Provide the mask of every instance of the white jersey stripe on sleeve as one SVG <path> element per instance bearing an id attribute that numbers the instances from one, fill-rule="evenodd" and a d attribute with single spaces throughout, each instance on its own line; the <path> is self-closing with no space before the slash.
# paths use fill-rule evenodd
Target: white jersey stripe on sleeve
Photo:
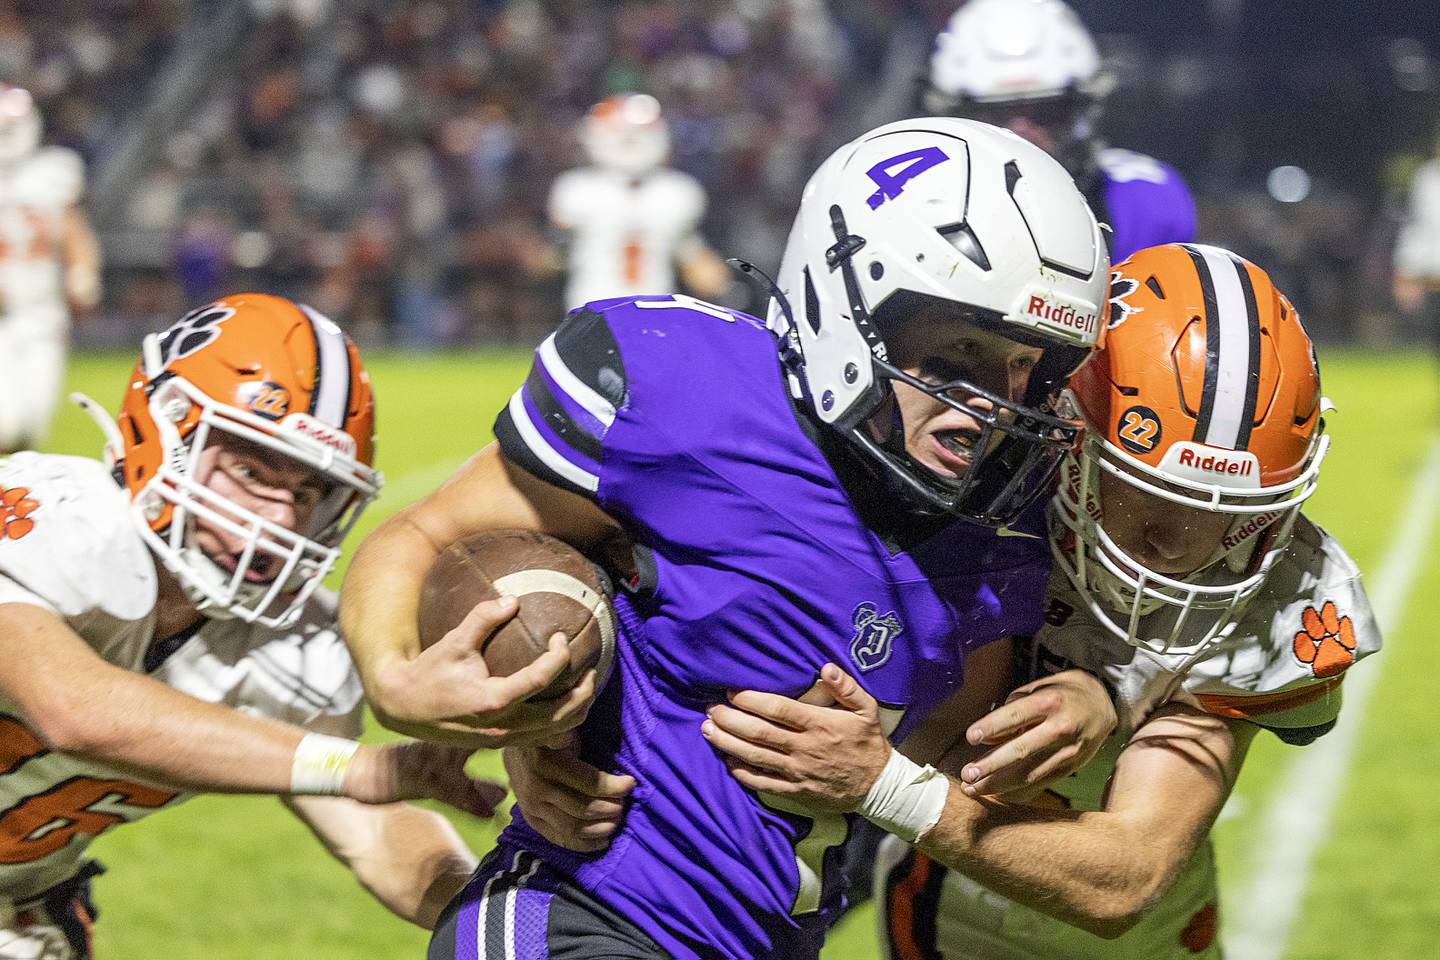
<path id="1" fill-rule="evenodd" d="M 556 349 L 553 333 L 542 342 L 537 352 L 539 361 L 556 385 L 598 420 L 607 428 L 613 424 L 616 414 L 615 406 L 603 396 L 573 374 L 566 365 Z"/>
<path id="2" fill-rule="evenodd" d="M 527 446 L 546 466 L 568 481 L 583 489 L 593 492 L 598 491 L 599 477 L 573 463 L 552 447 L 531 420 L 522 398 L 523 387 L 513 394 L 507 408 L 516 429 Z M 610 415 L 613 421 L 613 407 Z"/>

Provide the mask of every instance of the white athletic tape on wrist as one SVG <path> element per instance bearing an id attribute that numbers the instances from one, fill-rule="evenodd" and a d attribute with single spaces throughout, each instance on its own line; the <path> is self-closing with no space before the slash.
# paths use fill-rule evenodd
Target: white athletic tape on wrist
<path id="1" fill-rule="evenodd" d="M 923 767 L 893 749 L 888 761 L 856 812 L 886 831 L 909 843 L 914 843 L 941 818 L 949 789 L 949 779 L 929 764 Z"/>
<path id="2" fill-rule="evenodd" d="M 301 741 L 295 751 L 292 765 L 290 793 L 298 795 L 341 795 L 345 773 L 359 745 L 357 741 L 316 733 L 309 733 Z"/>

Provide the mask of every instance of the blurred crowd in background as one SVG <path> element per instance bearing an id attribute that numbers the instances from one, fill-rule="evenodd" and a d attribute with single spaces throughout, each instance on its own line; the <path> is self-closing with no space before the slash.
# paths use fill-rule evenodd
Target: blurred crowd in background
<path id="1" fill-rule="evenodd" d="M 105 300 L 99 311 L 76 326 L 79 342 L 124 344 L 217 293 L 255 287 L 302 299 L 343 322 L 362 342 L 410 345 L 531 342 L 561 316 L 561 255 L 544 215 L 545 194 L 557 173 L 582 161 L 575 133 L 586 108 L 607 94 L 636 89 L 659 97 L 672 128 L 675 166 L 700 179 L 711 197 L 703 234 L 719 252 L 774 267 L 805 178 L 827 151 L 868 127 L 912 112 L 914 83 L 955 0 L 513 0 L 247 0 L 21 0 L 0 4 L 0 78 L 30 86 L 46 120 L 46 141 L 79 149 L 90 167 L 89 207 L 105 251 Z M 1389 252 L 1408 175 L 1430 151 L 1440 110 L 1440 65 L 1434 4 L 1392 4 L 1377 17 L 1326 17 L 1321 4 L 1296 4 L 1292 20 L 1257 0 L 1115 4 L 1073 1 L 1117 75 L 1100 127 L 1115 143 L 1169 160 L 1190 180 L 1200 208 L 1200 238 L 1228 246 L 1266 266 L 1297 303 L 1318 339 L 1382 342 L 1403 333 L 1388 299 Z"/>

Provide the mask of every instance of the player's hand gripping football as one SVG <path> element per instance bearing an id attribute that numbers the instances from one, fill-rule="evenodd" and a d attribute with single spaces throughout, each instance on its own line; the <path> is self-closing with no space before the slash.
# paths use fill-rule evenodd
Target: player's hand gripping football
<path id="1" fill-rule="evenodd" d="M 818 810 L 850 812 L 858 808 L 885 767 L 892 749 L 881 728 L 877 703 L 858 683 L 831 663 L 821 670 L 821 685 L 836 705 L 820 706 L 774 694 L 746 690 L 730 696 L 730 704 L 711 707 L 701 732 L 713 746 L 730 755 L 732 775 L 748 788 L 781 796 Z"/>
<path id="2" fill-rule="evenodd" d="M 519 603 L 511 596 L 477 604 L 465 619 L 436 643 L 410 660 L 392 659 L 383 681 L 383 693 L 375 707 L 384 711 L 385 726 L 413 736 L 474 747 L 492 747 L 549 740 L 583 722 L 595 694 L 595 671 L 588 671 L 570 691 L 549 701 L 527 702 L 528 698 L 548 687 L 569 665 L 568 646 L 562 633 L 551 637 L 548 650 L 523 668 L 505 677 L 492 677 L 480 652 L 487 637 L 516 614 Z"/>
<path id="3" fill-rule="evenodd" d="M 550 842 L 577 852 L 593 852 L 606 848 L 623 819 L 626 799 L 635 785 L 634 777 L 604 772 L 579 759 L 577 745 L 572 742 L 557 746 L 530 746 L 508 747 L 503 752 L 505 765 L 517 803 L 527 822 Z"/>
<path id="4" fill-rule="evenodd" d="M 345 796 L 365 803 L 382 804 L 405 800 L 434 799 L 467 813 L 484 818 L 491 817 L 507 793 L 505 786 L 485 779 L 472 778 L 465 773 L 465 763 L 474 752 L 474 748 L 446 746 L 419 741 L 383 744 L 364 744 L 356 751 L 345 773 L 342 788 Z"/>
<path id="5" fill-rule="evenodd" d="M 1095 676 L 1082 670 L 1068 670 L 1025 684 L 1011 693 L 1004 704 L 969 726 L 965 737 L 970 745 L 995 747 L 960 770 L 963 791 L 970 796 L 991 795 L 1023 800 L 1088 763 L 1116 727 L 1117 717 L 1109 693 Z"/>

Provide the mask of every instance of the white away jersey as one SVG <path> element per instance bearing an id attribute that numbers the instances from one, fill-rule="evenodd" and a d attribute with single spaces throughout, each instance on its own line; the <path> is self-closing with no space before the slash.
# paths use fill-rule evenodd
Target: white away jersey
<path id="1" fill-rule="evenodd" d="M 676 288 L 674 262 L 683 255 L 686 246 L 697 242 L 696 232 L 707 203 L 703 189 L 693 177 L 664 167 L 638 177 L 599 167 L 584 167 L 561 173 L 552 186 L 549 199 L 550 220 L 571 234 L 567 268 L 566 307 L 572 309 L 593 300 L 670 292 Z"/>
<path id="2" fill-rule="evenodd" d="M 1252 721 L 1295 743 L 1305 743 L 1327 730 L 1339 714 L 1341 680 L 1347 667 L 1380 648 L 1380 636 L 1354 564 L 1334 539 L 1302 517 L 1291 543 L 1233 633 L 1183 678 L 1176 673 L 1185 655 L 1156 656 L 1134 649 L 1091 619 L 1060 570 L 1053 572 L 1048 595 L 1047 624 L 1033 642 L 1018 645 L 1016 685 L 1078 665 L 1099 674 L 1113 687 L 1123 727 L 1081 771 L 1051 787 L 1074 810 L 1097 810 L 1127 737 L 1158 705 L 1181 699 L 1212 714 Z M 905 942 L 933 938 L 935 957 L 975 960 L 1168 960 L 1220 959 L 1216 935 L 1218 890 L 1212 848 L 1203 842 L 1170 889 L 1134 928 L 1116 940 L 1105 940 L 1005 898 L 958 872 L 942 868 L 888 838 L 878 862 L 877 889 L 891 891 L 928 878 L 930 895 L 913 898 L 908 923 L 896 924 L 896 908 L 887 899 L 891 956 L 901 956 Z"/>
<path id="3" fill-rule="evenodd" d="M 1187 658 L 1185 651 L 1159 656 L 1129 646 L 1083 614 L 1083 604 L 1058 569 L 1052 576 L 1046 627 L 1039 633 L 1037 655 L 1042 660 L 1059 658 L 1099 674 L 1113 687 L 1120 710 L 1120 736 L 1134 730 L 1154 708 L 1169 699 L 1181 700 L 1216 715 L 1249 720 L 1291 741 L 1312 738 L 1335 721 L 1341 704 L 1340 685 L 1345 671 L 1356 661 L 1380 649 L 1380 635 L 1355 566 L 1338 542 L 1302 516 L 1291 542 L 1256 597 L 1247 607 L 1236 628 L 1182 678 L 1177 673 Z M 1041 674 L 1064 668 L 1063 664 L 1035 664 Z"/>
<path id="4" fill-rule="evenodd" d="M 61 259 L 66 211 L 80 200 L 84 187 L 84 168 L 79 155 L 62 147 L 45 147 L 14 166 L 0 166 L 0 318 L 38 311 L 60 311 L 63 323 L 64 300 Z"/>
<path id="5" fill-rule="evenodd" d="M 30 603 L 57 613 L 105 660 L 124 669 L 148 673 L 168 685 L 203 700 L 228 704 L 241 710 L 342 735 L 359 735 L 363 696 L 350 657 L 335 628 L 335 600 L 332 594 L 317 590 L 297 626 L 280 632 L 236 620 L 209 620 L 164 658 L 154 642 L 155 560 L 130 519 L 130 500 L 103 465 L 90 459 L 21 452 L 0 462 L 0 603 Z M 108 828 L 183 799 L 180 793 L 129 780 L 114 770 L 47 750 L 31 730 L 14 704 L 0 694 L 0 896 L 22 902 L 74 873 L 91 839 Z"/>

